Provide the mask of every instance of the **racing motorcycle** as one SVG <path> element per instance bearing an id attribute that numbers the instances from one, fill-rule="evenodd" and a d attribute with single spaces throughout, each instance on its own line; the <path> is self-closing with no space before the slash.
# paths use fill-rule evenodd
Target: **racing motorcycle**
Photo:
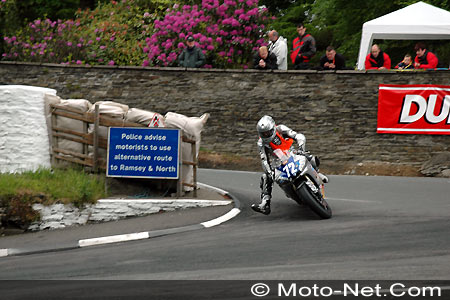
<path id="1" fill-rule="evenodd" d="M 289 198 L 294 200 L 301 205 L 305 204 L 311 208 L 317 215 L 324 219 L 329 219 L 332 215 L 332 210 L 325 199 L 324 192 L 324 185 L 317 172 L 313 167 L 307 157 L 308 153 L 298 150 L 285 150 L 277 149 L 273 151 L 275 156 L 273 163 L 275 168 L 275 181 L 279 185 Z"/>

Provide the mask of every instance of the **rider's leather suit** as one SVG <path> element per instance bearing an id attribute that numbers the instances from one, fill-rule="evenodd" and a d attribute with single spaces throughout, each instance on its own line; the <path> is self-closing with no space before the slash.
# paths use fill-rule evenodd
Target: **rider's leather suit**
<path id="1" fill-rule="evenodd" d="M 264 143 L 260 137 L 257 143 L 264 173 L 261 177 L 260 185 L 261 191 L 261 200 L 266 196 L 266 200 L 270 200 L 272 195 L 272 191 L 274 174 L 274 170 L 272 164 L 274 157 L 273 151 L 278 148 L 282 150 L 288 150 L 292 146 L 294 139 L 297 143 L 300 150 L 305 151 L 305 147 L 306 139 L 304 135 L 295 131 L 284 125 L 278 125 L 276 128 L 276 135 L 270 143 Z M 310 159 L 312 164 L 316 169 L 315 159 Z"/>

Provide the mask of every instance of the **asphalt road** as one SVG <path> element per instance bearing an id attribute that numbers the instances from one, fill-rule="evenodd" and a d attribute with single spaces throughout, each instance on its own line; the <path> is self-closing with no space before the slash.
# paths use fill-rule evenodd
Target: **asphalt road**
<path id="1" fill-rule="evenodd" d="M 201 169 L 198 181 L 227 190 L 240 201 L 242 211 L 235 219 L 216 227 L 146 240 L 52 253 L 46 253 L 20 257 L 7 257 L 0 259 L 0 279 L 54 279 L 173 280 L 398 280 L 450 280 L 450 179 L 424 178 L 344 176 L 331 176 L 326 188 L 326 194 L 333 211 L 333 219 L 321 220 L 307 208 L 300 206 L 285 196 L 279 188 L 275 188 L 271 215 L 267 216 L 255 213 L 250 209 L 251 203 L 259 201 L 259 173 L 212 170 Z"/>

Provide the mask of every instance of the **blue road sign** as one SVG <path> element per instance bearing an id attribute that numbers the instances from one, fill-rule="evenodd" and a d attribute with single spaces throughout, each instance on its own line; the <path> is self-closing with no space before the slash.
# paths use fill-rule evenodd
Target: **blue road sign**
<path id="1" fill-rule="evenodd" d="M 179 179 L 180 148 L 180 130 L 176 129 L 154 128 L 132 128 L 110 127 L 108 137 L 107 177 L 127 177 L 144 178 L 167 179 Z"/>

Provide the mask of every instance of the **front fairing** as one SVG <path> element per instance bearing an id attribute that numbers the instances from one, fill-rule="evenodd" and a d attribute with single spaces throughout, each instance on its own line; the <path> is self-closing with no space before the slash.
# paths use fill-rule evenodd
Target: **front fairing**
<path id="1" fill-rule="evenodd" d="M 296 178 L 304 169 L 306 166 L 306 157 L 298 155 L 294 155 L 291 151 L 284 151 L 286 152 L 281 151 L 274 151 L 276 158 L 274 161 L 275 165 L 275 179 L 277 182 L 281 182 Z"/>

